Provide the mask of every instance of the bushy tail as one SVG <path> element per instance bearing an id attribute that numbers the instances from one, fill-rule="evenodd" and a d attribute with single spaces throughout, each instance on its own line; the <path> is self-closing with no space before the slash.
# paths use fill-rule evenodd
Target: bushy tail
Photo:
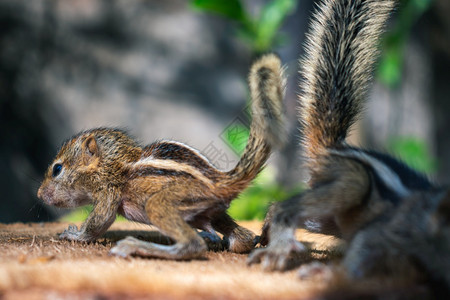
<path id="1" fill-rule="evenodd" d="M 378 41 L 389 14 L 394 6 L 394 1 L 390 0 L 322 0 L 314 16 L 307 36 L 305 57 L 301 61 L 301 73 L 303 77 L 301 84 L 302 92 L 299 98 L 300 108 L 300 121 L 302 125 L 302 142 L 307 158 L 312 159 L 318 155 L 326 153 L 327 148 L 337 147 L 344 142 L 349 128 L 354 122 L 361 110 L 368 85 L 371 78 L 372 68 L 378 53 Z"/>
<path id="2" fill-rule="evenodd" d="M 223 184 L 232 186 L 233 190 L 243 190 L 249 183 L 259 172 L 269 157 L 272 147 L 279 147 L 285 142 L 286 136 L 283 119 L 282 102 L 284 96 L 285 80 L 280 60 L 275 54 L 269 54 L 262 57 L 252 65 L 249 76 L 249 81 L 252 110 L 252 120 L 248 142 L 239 162 L 231 171 L 227 172 L 227 178 Z"/>

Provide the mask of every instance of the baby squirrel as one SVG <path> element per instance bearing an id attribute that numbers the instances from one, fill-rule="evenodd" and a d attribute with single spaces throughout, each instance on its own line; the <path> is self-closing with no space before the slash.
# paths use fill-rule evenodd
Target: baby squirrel
<path id="1" fill-rule="evenodd" d="M 394 0 L 322 0 L 314 16 L 306 44 L 306 53 L 301 63 L 303 78 L 301 84 L 302 92 L 299 97 L 301 132 L 306 164 L 311 176 L 309 189 L 300 194 L 273 206 L 266 219 L 261 238 L 262 245 L 268 242 L 267 248 L 257 249 L 250 254 L 248 264 L 261 263 L 266 270 L 283 270 L 289 268 L 289 254 L 304 251 L 306 247 L 295 239 L 295 229 L 310 220 L 335 225 L 334 230 L 349 244 L 342 265 L 349 278 L 363 278 L 385 274 L 399 274 L 410 277 L 414 273 L 426 273 L 426 279 L 450 286 L 450 194 L 447 189 L 437 186 L 398 160 L 385 154 L 349 146 L 345 140 L 350 127 L 361 112 L 377 52 L 379 38 L 388 17 L 394 6 Z M 329 232 L 329 226 L 321 229 Z"/>
<path id="2" fill-rule="evenodd" d="M 248 143 L 237 165 L 231 171 L 219 171 L 200 153 L 187 145 L 173 141 L 161 141 L 142 147 L 126 133 L 118 129 L 100 128 L 81 132 L 64 143 L 46 173 L 42 184 L 38 191 L 38 197 L 48 204 L 60 207 L 73 207 L 92 203 L 94 208 L 79 230 L 76 226 L 71 226 L 61 234 L 59 238 L 78 241 L 91 241 L 102 235 L 114 222 L 117 212 L 130 220 L 153 225 L 176 242 L 172 245 L 162 245 L 138 240 L 129 236 L 111 249 L 111 253 L 119 256 L 138 255 L 174 259 L 188 259 L 200 257 L 208 247 L 194 228 L 200 229 L 218 238 L 215 229 L 229 239 L 229 250 L 238 253 L 250 251 L 254 246 L 255 235 L 250 231 L 236 224 L 226 211 L 233 199 L 248 186 L 265 164 L 274 145 L 281 145 L 283 138 L 282 101 L 284 94 L 284 79 L 280 59 L 271 53 L 256 61 L 251 68 L 249 78 L 250 92 L 252 104 L 252 120 Z"/>

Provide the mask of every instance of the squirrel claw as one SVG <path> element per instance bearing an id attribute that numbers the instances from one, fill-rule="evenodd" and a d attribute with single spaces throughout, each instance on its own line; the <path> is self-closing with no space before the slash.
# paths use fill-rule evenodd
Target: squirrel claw
<path id="1" fill-rule="evenodd" d="M 290 241 L 288 245 L 284 244 L 279 244 L 269 245 L 267 248 L 257 249 L 250 254 L 247 261 L 247 264 L 250 265 L 258 263 L 261 263 L 262 267 L 265 271 L 283 271 L 289 268 L 289 258 L 292 253 L 305 251 L 305 246 L 297 241 Z"/>
<path id="2" fill-rule="evenodd" d="M 76 225 L 71 224 L 68 228 L 63 231 L 59 236 L 60 239 L 73 240 L 78 240 L 80 235 L 80 231 L 78 229 Z"/>

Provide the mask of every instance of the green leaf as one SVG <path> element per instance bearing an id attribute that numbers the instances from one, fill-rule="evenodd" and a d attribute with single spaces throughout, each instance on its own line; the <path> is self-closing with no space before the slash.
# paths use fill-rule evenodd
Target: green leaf
<path id="1" fill-rule="evenodd" d="M 84 221 L 92 210 L 92 205 L 87 205 L 75 209 L 73 210 L 69 213 L 65 215 L 60 218 L 60 221 L 69 222 L 80 222 Z"/>
<path id="2" fill-rule="evenodd" d="M 227 128 L 222 136 L 230 147 L 237 153 L 239 154 L 243 153 L 244 150 L 246 146 L 249 136 L 249 129 L 243 125 L 242 125 L 238 123 L 236 124 L 232 124 Z"/>
<path id="3" fill-rule="evenodd" d="M 400 84 L 402 77 L 404 54 L 408 38 L 413 26 L 421 15 L 430 7 L 432 0 L 404 0 L 400 5 L 398 16 L 396 18 L 394 27 L 388 32 L 384 38 L 382 54 L 380 58 L 380 63 L 378 68 L 377 77 L 382 83 L 391 88 L 395 88 Z"/>
<path id="4" fill-rule="evenodd" d="M 65 222 L 84 222 L 92 210 L 92 205 L 87 205 L 75 209 L 73 210 L 69 213 L 61 217 L 59 220 Z M 117 215 L 116 221 L 125 221 L 126 219 L 122 216 Z"/>
<path id="5" fill-rule="evenodd" d="M 256 23 L 256 39 L 254 48 L 258 52 L 263 52 L 269 50 L 273 45 L 278 31 L 281 26 L 287 15 L 294 11 L 296 4 L 296 0 L 275 0 L 270 2 L 264 7 L 258 20 Z"/>
<path id="6" fill-rule="evenodd" d="M 239 37 L 247 43 L 255 54 L 258 54 L 269 50 L 277 43 L 284 40 L 278 38 L 277 33 L 287 15 L 295 9 L 296 5 L 296 0 L 272 0 L 263 7 L 261 13 L 258 18 L 254 18 L 247 12 L 242 4 L 241 0 L 191 0 L 190 7 L 195 10 L 218 14 L 227 18 L 238 22 L 237 31 Z"/>
<path id="7" fill-rule="evenodd" d="M 432 0 L 411 0 L 411 5 L 414 7 L 418 14 L 422 14 L 424 12 L 429 8 L 432 2 Z"/>
<path id="8" fill-rule="evenodd" d="M 392 88 L 397 86 L 400 84 L 402 76 L 403 60 L 402 49 L 404 47 L 391 47 L 391 49 L 387 49 L 381 59 L 378 69 L 378 77 L 381 82 L 387 86 Z"/>
<path id="9" fill-rule="evenodd" d="M 300 186 L 288 191 L 276 183 L 276 180 L 273 175 L 275 173 L 270 168 L 266 168 L 260 173 L 254 181 L 252 186 L 246 189 L 237 199 L 233 200 L 228 211 L 231 217 L 238 220 L 263 220 L 270 204 L 274 202 L 284 200 L 301 191 L 304 187 Z"/>
<path id="10" fill-rule="evenodd" d="M 388 143 L 388 150 L 399 157 L 409 166 L 418 171 L 427 173 L 435 171 L 437 166 L 436 160 L 432 157 L 428 150 L 427 145 L 425 142 L 416 138 L 406 137 L 401 138 L 393 139 Z"/>
<path id="11" fill-rule="evenodd" d="M 218 14 L 226 17 L 233 20 L 240 21 L 246 21 L 246 15 L 240 0 L 192 0 L 190 3 L 192 8 L 202 11 L 210 12 Z"/>

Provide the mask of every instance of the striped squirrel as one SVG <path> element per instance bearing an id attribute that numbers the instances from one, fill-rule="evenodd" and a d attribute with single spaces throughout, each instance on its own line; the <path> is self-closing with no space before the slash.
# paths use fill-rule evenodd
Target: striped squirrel
<path id="1" fill-rule="evenodd" d="M 138 255 L 174 259 L 188 259 L 200 257 L 208 247 L 194 228 L 203 230 L 220 240 L 215 231 L 222 233 L 228 240 L 230 252 L 250 252 L 255 243 L 255 235 L 250 231 L 236 224 L 226 211 L 233 199 L 248 186 L 262 168 L 270 155 L 271 147 L 282 143 L 282 101 L 284 94 L 284 78 L 279 58 L 271 53 L 259 59 L 252 65 L 249 76 L 250 93 L 252 102 L 252 120 L 248 143 L 237 165 L 231 171 L 219 171 L 200 153 L 187 145 L 173 141 L 159 141 L 143 147 L 123 131 L 115 129 L 101 128 L 81 132 L 64 143 L 46 173 L 42 184 L 38 191 L 38 197 L 48 204 L 61 207 L 72 207 L 92 203 L 94 208 L 79 230 L 73 224 L 61 234 L 59 238 L 78 241 L 92 241 L 101 235 L 110 227 L 118 213 L 130 220 L 153 225 L 176 242 L 172 245 L 161 245 L 127 237 L 111 249 L 111 253 L 120 256 Z"/>
<path id="2" fill-rule="evenodd" d="M 371 78 L 372 69 L 377 56 L 379 38 L 388 17 L 394 6 L 394 0 L 321 0 L 312 20 L 310 32 L 307 36 L 305 57 L 301 60 L 302 74 L 299 115 L 306 166 L 310 172 L 310 188 L 286 201 L 275 204 L 269 212 L 264 225 L 260 243 L 268 243 L 268 247 L 254 250 L 248 258 L 248 264 L 261 263 L 265 270 L 284 270 L 291 267 L 289 258 L 292 253 L 306 251 L 305 245 L 295 239 L 295 229 L 300 226 L 305 227 L 308 220 L 335 225 L 318 231 L 335 231 L 349 244 L 341 265 L 350 278 L 363 278 L 387 274 L 398 274 L 414 277 L 416 273 L 426 273 L 426 279 L 444 283 L 450 288 L 450 194 L 447 190 L 432 183 L 425 177 L 389 155 L 348 145 L 345 140 L 349 129 L 361 112 Z"/>

